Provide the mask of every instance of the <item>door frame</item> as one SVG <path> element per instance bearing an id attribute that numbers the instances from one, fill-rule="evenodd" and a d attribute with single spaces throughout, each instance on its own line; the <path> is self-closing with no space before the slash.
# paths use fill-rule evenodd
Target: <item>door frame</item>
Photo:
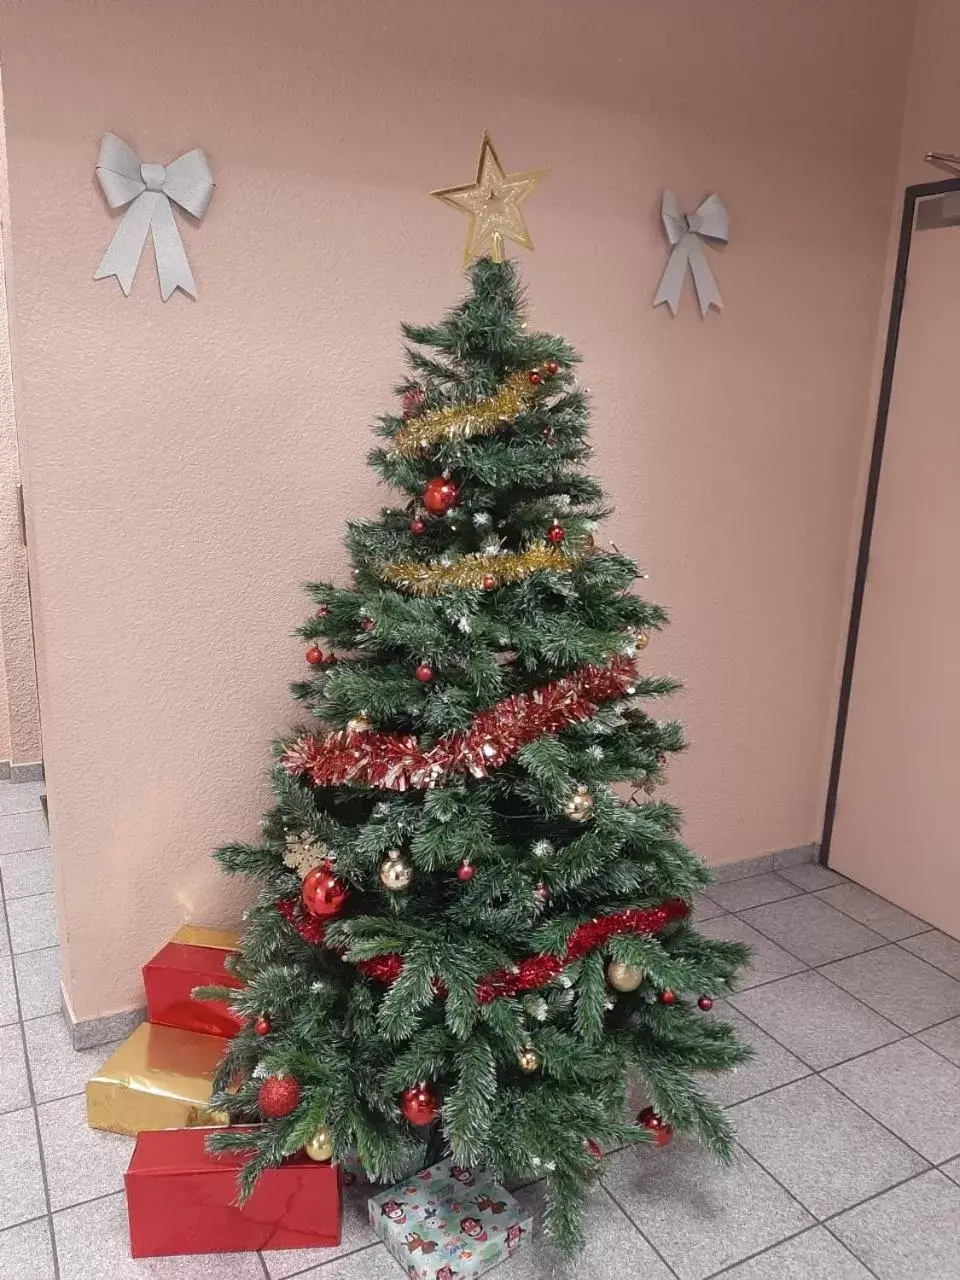
<path id="1" fill-rule="evenodd" d="M 837 798 L 861 620 L 889 414 L 917 202 L 923 198 L 960 191 L 960 177 L 935 182 L 916 184 L 905 189 L 895 270 L 869 469 L 846 642 L 820 848 L 819 862 L 828 865 L 836 811 Z"/>

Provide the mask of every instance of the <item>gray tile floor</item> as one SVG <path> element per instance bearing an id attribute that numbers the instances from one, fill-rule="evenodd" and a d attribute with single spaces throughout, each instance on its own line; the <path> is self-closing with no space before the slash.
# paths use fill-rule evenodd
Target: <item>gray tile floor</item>
<path id="1" fill-rule="evenodd" d="M 733 1022 L 757 1050 L 751 1064 L 713 1083 L 739 1129 L 733 1169 L 721 1171 L 687 1141 L 662 1149 L 612 1153 L 589 1205 L 589 1245 L 583 1260 L 564 1271 L 538 1243 L 496 1271 L 501 1280 L 544 1280 L 555 1275 L 664 1280 L 956 1280 L 960 1275 L 960 944 L 832 872 L 802 864 L 717 884 L 700 901 L 697 914 L 706 934 L 751 942 L 757 960 L 738 993 L 715 1011 Z M 85 1125 L 82 1085 L 114 1046 L 74 1053 L 60 1018 L 49 852 L 36 786 L 0 783 L 0 879 L 5 915 L 0 937 L 0 1280 L 333 1280 L 396 1280 L 403 1273 L 374 1240 L 366 1221 L 364 1188 L 348 1191 L 341 1249 L 132 1261 L 128 1256 L 122 1177 L 133 1144 L 123 1137 L 91 1131 Z M 516 1193 L 537 1214 L 543 1189 L 535 1184 Z"/>

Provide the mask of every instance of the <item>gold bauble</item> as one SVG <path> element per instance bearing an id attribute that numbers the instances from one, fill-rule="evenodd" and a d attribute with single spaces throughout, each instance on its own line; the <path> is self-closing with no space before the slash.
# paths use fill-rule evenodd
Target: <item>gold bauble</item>
<path id="1" fill-rule="evenodd" d="M 347 723 L 347 732 L 351 734 L 363 733 L 369 731 L 372 727 L 372 723 L 365 712 L 361 711 L 357 716 L 350 719 Z"/>
<path id="2" fill-rule="evenodd" d="M 333 1134 L 330 1128 L 322 1125 L 304 1145 L 303 1149 L 306 1155 L 312 1160 L 323 1163 L 331 1160 L 333 1156 Z"/>
<path id="3" fill-rule="evenodd" d="M 540 1063 L 539 1057 L 532 1046 L 528 1045 L 520 1050 L 517 1055 L 517 1063 L 521 1070 L 526 1073 L 532 1073 L 539 1069 Z"/>
<path id="4" fill-rule="evenodd" d="M 594 804 L 594 799 L 585 785 L 579 785 L 564 806 L 564 811 L 567 817 L 576 822 L 585 822 L 590 818 Z"/>
<path id="5" fill-rule="evenodd" d="M 639 652 L 646 648 L 650 642 L 650 636 L 648 632 L 641 630 L 636 632 L 634 643 L 635 647 Z"/>
<path id="6" fill-rule="evenodd" d="M 405 891 L 411 884 L 413 877 L 413 868 L 411 864 L 401 851 L 395 849 L 388 852 L 379 870 L 379 876 L 383 885 L 392 892 Z"/>
<path id="7" fill-rule="evenodd" d="M 606 972 L 607 981 L 611 987 L 620 992 L 633 992 L 642 984 L 645 975 L 643 970 L 634 966 L 616 961 L 611 961 L 608 966 Z"/>

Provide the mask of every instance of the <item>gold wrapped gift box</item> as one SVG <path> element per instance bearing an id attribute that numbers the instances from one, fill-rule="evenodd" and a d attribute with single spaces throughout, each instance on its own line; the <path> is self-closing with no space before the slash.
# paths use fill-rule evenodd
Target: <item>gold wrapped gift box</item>
<path id="1" fill-rule="evenodd" d="M 87 1119 L 90 1127 L 135 1136 L 143 1131 L 228 1123 L 225 1117 L 209 1109 L 213 1078 L 221 1056 L 228 1042 L 224 1038 L 144 1023 L 115 1052 L 86 1085 Z"/>
<path id="2" fill-rule="evenodd" d="M 185 924 L 179 928 L 171 941 L 180 945 L 205 947 L 229 951 L 237 951 L 240 941 L 240 934 L 234 930 L 217 929 L 195 924 Z"/>

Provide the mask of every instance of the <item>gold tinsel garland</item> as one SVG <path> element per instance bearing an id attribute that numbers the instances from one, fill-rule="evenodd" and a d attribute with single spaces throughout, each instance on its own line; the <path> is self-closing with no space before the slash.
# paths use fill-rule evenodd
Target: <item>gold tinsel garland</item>
<path id="1" fill-rule="evenodd" d="M 430 411 L 403 424 L 392 439 L 391 448 L 395 454 L 405 457 L 415 456 L 419 450 L 445 439 L 467 439 L 475 436 L 493 434 L 509 423 L 535 399 L 538 388 L 531 382 L 529 373 L 519 372 L 512 375 L 500 390 L 492 396 L 472 404 L 451 406 Z"/>
<path id="2" fill-rule="evenodd" d="M 519 553 L 508 552 L 493 554 L 467 554 L 450 563 L 405 561 L 379 564 L 374 570 L 380 578 L 414 595 L 425 596 L 438 595 L 451 588 L 468 589 L 488 589 L 521 580 L 538 571 L 569 573 L 589 554 L 589 547 L 560 549 L 549 545 L 534 545 Z"/>

